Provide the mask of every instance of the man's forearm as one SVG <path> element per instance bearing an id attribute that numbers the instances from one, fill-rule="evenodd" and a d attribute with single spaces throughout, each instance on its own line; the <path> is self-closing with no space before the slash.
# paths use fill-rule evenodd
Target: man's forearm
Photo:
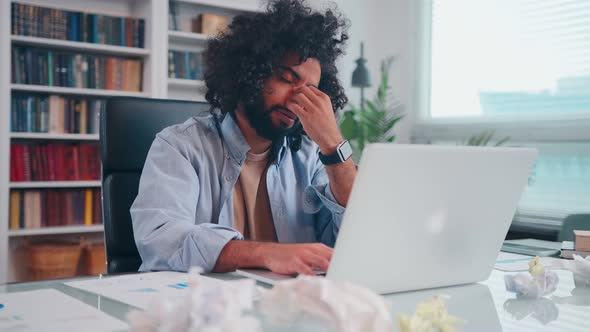
<path id="1" fill-rule="evenodd" d="M 251 241 L 231 240 L 225 246 L 222 250 L 212 271 L 213 272 L 227 272 L 236 270 L 238 268 L 254 268 L 265 267 L 264 256 L 264 248 L 273 244 L 269 243 Z"/>
<path id="2" fill-rule="evenodd" d="M 348 202 L 353 183 L 357 172 L 356 167 L 352 158 L 349 158 L 346 162 L 338 164 L 325 166 L 329 179 L 330 188 L 335 198 L 340 205 L 346 207 Z"/>

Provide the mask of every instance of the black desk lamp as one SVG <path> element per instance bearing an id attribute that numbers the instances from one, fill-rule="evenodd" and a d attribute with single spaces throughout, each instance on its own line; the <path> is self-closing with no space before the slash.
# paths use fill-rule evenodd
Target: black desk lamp
<path id="1" fill-rule="evenodd" d="M 364 109 L 364 87 L 371 87 L 370 79 L 370 75 L 368 70 L 365 65 L 366 61 L 364 58 L 364 44 L 365 43 L 361 42 L 361 53 L 360 58 L 356 59 L 357 66 L 354 70 L 352 74 L 352 87 L 359 87 L 361 91 L 361 101 L 360 105 L 361 110 Z"/>

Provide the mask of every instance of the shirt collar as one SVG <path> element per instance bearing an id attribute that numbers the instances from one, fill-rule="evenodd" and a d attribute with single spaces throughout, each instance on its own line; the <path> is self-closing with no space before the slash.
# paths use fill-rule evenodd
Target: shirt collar
<path id="1" fill-rule="evenodd" d="M 231 155 L 240 165 L 245 160 L 247 152 L 251 149 L 237 124 L 234 119 L 230 114 L 226 114 L 222 120 L 220 128 L 223 138 L 225 141 Z M 280 144 L 275 144 L 274 148 L 276 152 L 276 161 L 278 167 L 284 158 L 284 156 L 288 147 L 286 138 L 283 138 Z"/>
<path id="2" fill-rule="evenodd" d="M 232 157 L 241 164 L 245 158 L 247 153 L 250 149 L 250 147 L 238 126 L 231 115 L 227 114 L 223 119 L 221 123 L 220 129 L 224 140 L 227 146 Z"/>

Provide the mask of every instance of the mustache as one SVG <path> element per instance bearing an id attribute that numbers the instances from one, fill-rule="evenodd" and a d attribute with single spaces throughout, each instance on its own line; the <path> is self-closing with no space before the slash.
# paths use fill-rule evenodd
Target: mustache
<path id="1" fill-rule="evenodd" d="M 285 110 L 286 111 L 293 112 L 284 106 L 279 104 L 277 104 L 270 107 L 270 109 L 266 112 L 271 113 L 275 111 Z"/>

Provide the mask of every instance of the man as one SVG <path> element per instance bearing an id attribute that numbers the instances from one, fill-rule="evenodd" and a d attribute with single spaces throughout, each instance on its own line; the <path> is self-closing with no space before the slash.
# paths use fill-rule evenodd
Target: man
<path id="1" fill-rule="evenodd" d="M 237 16 L 223 34 L 209 41 L 206 57 L 206 98 L 212 107 L 212 112 L 191 118 L 183 124 L 167 128 L 158 134 L 149 151 L 139 186 L 139 193 L 131 209 L 135 239 L 143 263 L 139 270 L 169 270 L 186 271 L 192 266 L 199 266 L 206 271 L 223 272 L 239 268 L 262 267 L 283 274 L 314 274 L 314 269 L 327 270 L 356 172 L 355 165 L 350 157 L 349 146 L 340 133 L 334 113 L 348 101 L 337 78 L 336 59 L 342 54 L 346 38 L 346 22 L 332 10 L 321 13 L 312 11 L 299 0 L 278 0 L 270 3 L 267 12 Z"/>

